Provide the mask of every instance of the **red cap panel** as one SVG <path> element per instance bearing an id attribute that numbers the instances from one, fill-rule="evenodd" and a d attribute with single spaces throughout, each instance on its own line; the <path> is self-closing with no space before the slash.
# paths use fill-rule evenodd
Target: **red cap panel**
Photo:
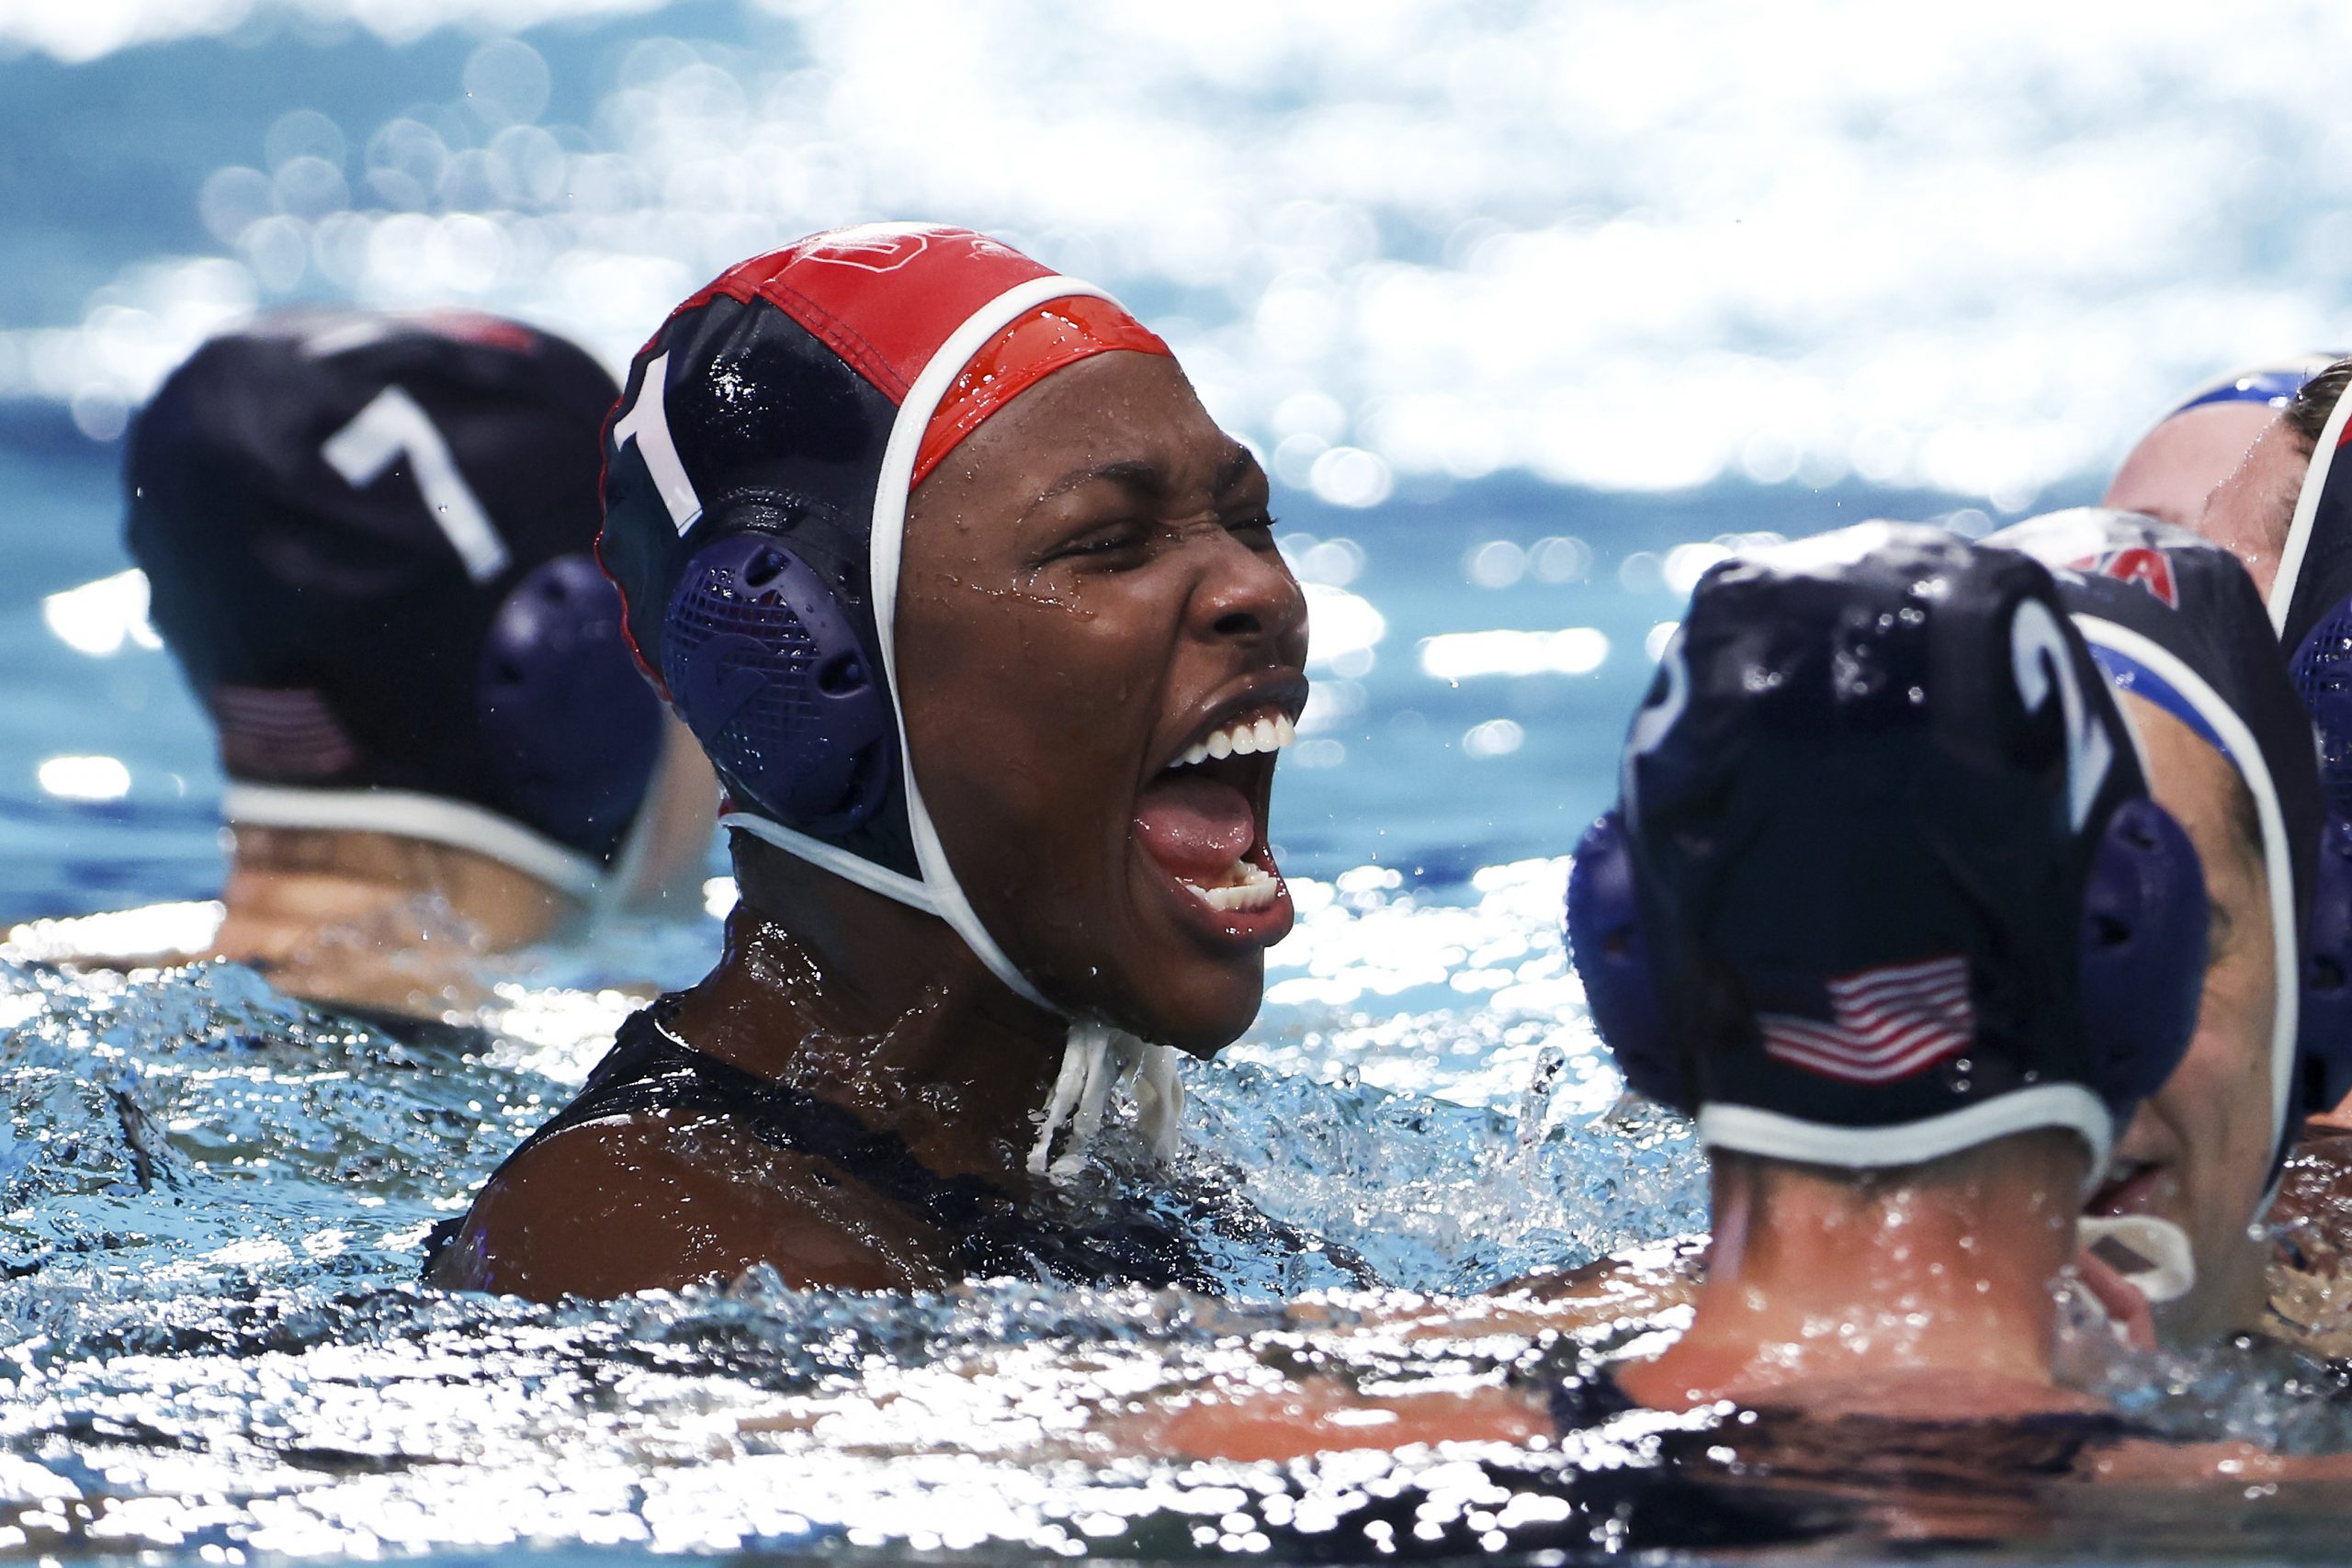
<path id="1" fill-rule="evenodd" d="M 1022 315 L 975 353 L 950 385 L 927 424 L 911 475 L 910 489 L 980 424 L 1052 371 L 1097 354 L 1123 350 L 1170 356 L 1167 344 L 1114 302 L 1095 297 L 1075 296 L 1049 302 Z"/>
<path id="2" fill-rule="evenodd" d="M 786 312 L 895 402 L 901 402 L 924 366 L 951 334 L 985 304 L 1022 282 L 1055 276 L 1051 270 L 998 242 L 972 231 L 926 225 L 876 223 L 827 231 L 738 265 L 677 308 L 683 313 L 720 294 L 743 301 L 763 298 Z"/>

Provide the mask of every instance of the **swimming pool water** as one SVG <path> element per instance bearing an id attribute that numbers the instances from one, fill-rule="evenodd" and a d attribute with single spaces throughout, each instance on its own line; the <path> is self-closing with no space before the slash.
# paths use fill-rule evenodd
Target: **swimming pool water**
<path id="1" fill-rule="evenodd" d="M 230 1562 L 427 1552 L 563 1559 L 577 1551 L 906 1553 L 1362 1558 L 1466 1551 L 1819 1548 L 1855 1557 L 1895 1525 L 2038 1540 L 2052 1555 L 2305 1548 L 2341 1526 L 2340 1498 L 2223 1487 L 2190 1511 L 2169 1494 L 2042 1496 L 2004 1451 L 1940 1453 L 1899 1472 L 1897 1520 L 1852 1536 L 1851 1498 L 1792 1455 L 1758 1472 L 1709 1458 L 1756 1438 L 1713 1417 L 1634 1417 L 1557 1449 L 1346 1455 L 1302 1466 L 1099 1462 L 1100 1426 L 1120 1402 L 1217 1377 L 1261 1382 L 1315 1362 L 1401 1386 L 1475 1374 L 1527 1350 L 1505 1330 L 1435 1342 L 1333 1335 L 1396 1302 L 1331 1288 L 1344 1275 L 1240 1240 L 1215 1250 L 1236 1300 L 1005 1284 L 931 1296 L 790 1292 L 755 1275 L 728 1290 L 551 1307 L 425 1292 L 413 1281 L 422 1234 L 581 1077 L 626 1004 L 611 993 L 514 987 L 476 1040 L 404 1044 L 285 999 L 234 965 L 70 978 L 22 961 L 0 969 L 0 1555 Z M 1192 1067 L 1179 1182 L 1238 1176 L 1264 1209 L 1357 1251 L 1390 1283 L 1456 1292 L 1702 1221 L 1699 1159 L 1671 1120 L 1623 1106 L 1565 978 L 1550 911 L 1563 864 L 1500 866 L 1448 893 L 1306 883 L 1305 947 L 1276 976 L 1363 982 L 1357 1003 L 1279 1002 L 1225 1062 Z M 2340 1392 L 2225 1357 L 2080 1370 L 2160 1427 L 2312 1448 L 2350 1438 Z M 1471 996 L 1429 981 L 1425 966 L 1471 973 L 1513 965 L 1514 983 Z M 1073 1201 L 1153 1201 L 1163 1187 L 1099 1178 Z"/>
<path id="2" fill-rule="evenodd" d="M 628 1004 L 603 984 L 692 978 L 717 946 L 709 919 L 537 955 L 484 1016 L 477 1044 L 401 1044 L 286 999 L 233 965 L 69 978 L 26 960 L 0 966 L 0 1071 L 10 1115 L 0 1166 L 0 1555 L 164 1553 L 211 1562 L 417 1552 L 723 1551 L 1352 1555 L 1465 1550 L 1822 1550 L 1865 1554 L 1886 1529 L 1793 1484 L 1710 1479 L 1704 1424 L 1607 1433 L 1565 1452 L 1352 1457 L 1294 1469 L 1095 1461 L 1091 1427 L 1114 1401 L 1314 1355 L 1366 1300 L 1293 1309 L 1283 1299 L 1351 1283 L 1326 1259 L 1227 1238 L 1213 1248 L 1233 1304 L 1020 1285 L 919 1299 L 791 1292 L 753 1278 L 731 1291 L 556 1309 L 442 1296 L 414 1284 L 418 1242 L 587 1071 Z M 1610 793 L 1617 738 L 1650 668 L 1643 642 L 1674 605 L 1662 577 L 1674 544 L 1941 507 L 1930 497 L 1727 489 L 1638 503 L 1494 481 L 1356 512 L 1281 496 L 1287 547 L 1347 637 L 1317 647 L 1319 682 L 1346 699 L 1308 728 L 1332 765 L 1283 767 L 1276 825 L 1304 918 L 1269 964 L 1269 1004 L 1250 1035 L 1215 1064 L 1189 1066 L 1184 1178 L 1238 1186 L 1270 1213 L 1362 1256 L 1384 1285 L 1458 1292 L 1704 1224 L 1701 1161 L 1678 1124 L 1621 1106 L 1557 936 L 1564 848 Z M 1 448 L 24 584 L 0 611 L 0 646 L 28 676 L 0 692 L 0 732 L 16 738 L 0 798 L 0 850 L 12 919 L 205 895 L 218 874 L 212 772 L 200 717 L 129 612 L 109 641 L 102 600 L 51 597 L 122 571 L 107 457 L 50 426 Z M 2277 1369 L 2222 1357 L 2106 1373 L 2134 1413 L 2184 1433 L 2327 1448 L 2346 1436 L 2340 1404 Z M 2054 1555 L 2176 1550 L 2188 1536 L 2177 1499 L 1976 1495 L 1955 1529 L 2030 1537 Z M 2208 1549 L 2308 1546 L 2342 1522 L 2327 1500 L 2232 1491 L 2193 1517 Z M 1437 1353 L 1399 1340 L 1346 1353 L 1400 1382 L 1461 1374 L 1525 1349 L 1507 1337 Z M 115 758 L 128 784 L 115 799 L 75 800 L 43 784 L 55 756 Z M 1108 1179 L 1080 1201 L 1167 1201 L 1155 1184 Z M 1579 575 L 1542 581 L 1544 542 L 1572 539 Z M 1901 1516 L 1944 1518 L 1956 1494 L 1937 1483 Z M 1577 629 L 1582 640 L 1484 641 L 1474 634 Z"/>

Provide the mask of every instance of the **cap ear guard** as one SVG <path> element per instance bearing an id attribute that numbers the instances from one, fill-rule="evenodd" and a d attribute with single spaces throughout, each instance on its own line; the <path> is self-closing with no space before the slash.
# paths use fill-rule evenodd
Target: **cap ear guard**
<path id="1" fill-rule="evenodd" d="M 673 705 L 730 786 L 761 812 L 796 831 L 840 830 L 869 820 L 880 807 L 899 770 L 896 721 L 875 669 L 850 620 L 821 577 L 790 550 L 763 534 L 739 534 L 707 547 L 688 563 L 665 610 L 661 649 L 662 671 Z"/>
<path id="2" fill-rule="evenodd" d="M 2086 1048 L 2098 1093 L 2120 1113 L 2161 1087 L 2177 1066 L 2194 1036 L 2207 959 L 2208 913 L 2201 864 L 2183 828 L 2155 803 L 2141 797 L 2122 803 L 2109 817 L 2086 884 L 2080 929 L 2080 998 Z M 1618 812 L 1611 810 L 1587 830 L 1573 862 L 1566 897 L 1566 926 L 1571 955 L 1584 985 L 1595 1026 L 1634 1090 L 1686 1114 L 1692 1110 L 1643 931 L 1632 856 Z M 2346 897 L 2338 923 L 2346 964 L 2352 964 L 2352 830 L 2346 831 L 2335 863 Z M 2337 994 L 2352 1020 L 2352 968 L 2337 967 Z M 2352 1042 L 2331 1068 L 2352 1092 Z"/>
<path id="3" fill-rule="evenodd" d="M 2302 1111 L 2310 1114 L 2331 1111 L 2352 1093 L 2352 822 L 2333 815 L 2323 824 L 2301 976 L 2298 1045 Z"/>
<path id="4" fill-rule="evenodd" d="M 1575 852 L 1566 898 L 1566 928 L 1571 957 L 1584 985 L 1595 1027 L 1633 1090 L 1684 1114 L 1693 1110 L 1665 1014 L 1642 923 L 1633 859 L 1619 812 L 1611 809 L 1590 826 Z"/>
<path id="5" fill-rule="evenodd" d="M 640 678 L 619 636 L 620 595 L 587 554 L 579 551 L 548 559 L 521 578 L 495 611 L 484 637 L 477 686 L 480 727 L 489 764 L 512 815 L 561 842 L 609 852 L 643 804 L 662 748 L 660 705 Z"/>
<path id="6" fill-rule="evenodd" d="M 2289 660 L 2289 672 L 2316 727 L 2322 781 L 2330 810 L 2340 817 L 2352 818 L 2352 600 L 2346 600 L 2323 615 Z"/>
<path id="7" fill-rule="evenodd" d="M 2120 1115 L 2160 1088 L 2175 1070 L 2193 1038 L 2203 989 L 2208 953 L 2209 913 L 2204 878 L 2195 847 L 2175 818 L 2150 799 L 2138 797 L 2123 800 L 2109 817 L 2086 882 L 2079 937 L 2078 995 L 2086 1050 L 2098 1093 Z"/>
<path id="8" fill-rule="evenodd" d="M 2324 615 L 2291 656 L 2290 672 L 2315 723 L 2323 784 L 2331 814 L 2322 829 L 2301 967 L 2298 1038 L 2303 1110 L 2310 1114 L 2332 1110 L 2352 1092 L 2352 600 L 2346 600 Z"/>

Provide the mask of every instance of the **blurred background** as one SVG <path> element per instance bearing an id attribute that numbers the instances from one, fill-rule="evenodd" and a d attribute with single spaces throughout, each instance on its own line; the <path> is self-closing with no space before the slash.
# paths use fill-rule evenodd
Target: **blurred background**
<path id="1" fill-rule="evenodd" d="M 2242 361 L 2346 341 L 2339 298 L 2352 271 L 2352 124 L 2325 61 L 2352 57 L 2352 9 L 2314 6 L 1705 4 L 1107 4 L 1061 0 L 5 0 L 0 17 L 0 921 L 209 893 L 219 870 L 209 735 L 152 635 L 119 540 L 119 440 L 141 400 L 205 335 L 260 306 L 302 299 L 486 307 L 572 334 L 617 367 L 676 300 L 725 265 L 822 226 L 893 217 L 968 223 L 1114 289 L 1173 344 L 1215 412 L 1267 457 L 1290 556 L 1314 593 L 1316 704 L 1278 791 L 1276 833 L 1291 870 L 1455 883 L 1481 865 L 1563 852 L 1611 791 L 1618 738 L 1690 582 L 1741 538 L 1897 514 L 1980 532 L 2017 514 L 2094 499 L 2113 458 L 2186 386 Z"/>

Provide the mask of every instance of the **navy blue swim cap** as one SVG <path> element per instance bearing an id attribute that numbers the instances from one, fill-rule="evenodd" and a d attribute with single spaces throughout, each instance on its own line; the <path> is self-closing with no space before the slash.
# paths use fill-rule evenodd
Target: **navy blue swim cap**
<path id="1" fill-rule="evenodd" d="M 2232 762 L 2253 803 L 2258 853 L 2268 884 L 2278 972 L 2273 1051 L 2276 1131 L 2280 1156 L 2312 1100 L 2343 1093 L 2346 995 L 2340 972 L 2314 924 L 2339 929 L 2346 888 L 2334 863 L 2321 854 L 2329 809 L 2323 795 L 2311 719 L 2281 659 L 2261 596 L 2237 557 L 2200 536 L 2135 513 L 2085 507 L 2014 525 L 1986 542 L 2030 553 L 2054 571 L 2063 601 L 2114 685 L 2165 708 Z"/>
<path id="2" fill-rule="evenodd" d="M 2352 400 L 2338 396 L 2313 444 L 2267 601 L 2271 619 L 2299 691 L 2318 726 L 2324 784 L 2335 813 L 2352 818 L 2352 465 L 2343 456 Z"/>
<path id="3" fill-rule="evenodd" d="M 1853 1168 L 1914 1164 L 2034 1127 L 2069 1128 L 2090 1145 L 2096 1174 L 2120 1119 L 2175 1066 L 2193 1031 L 2205 941 L 2202 880 L 2185 834 L 2148 799 L 2131 731 L 2041 565 L 1929 527 L 1875 523 L 1734 558 L 1702 577 L 1627 741 L 1620 805 L 1580 849 L 1568 898 L 1571 937 L 1597 1021 L 1635 1088 L 1694 1114 L 1703 1142 L 1773 1157 Z"/>
<path id="4" fill-rule="evenodd" d="M 165 381 L 131 431 L 126 463 L 129 547 L 149 578 L 153 620 L 218 727 L 229 819 L 254 825 L 382 831 L 469 847 L 582 897 L 594 891 L 641 806 L 661 750 L 660 706 L 637 674 L 620 634 L 618 597 L 594 567 L 602 423 L 616 393 L 612 378 L 577 346 L 509 321 L 458 312 L 412 317 L 305 310 L 276 315 L 208 343 Z"/>
<path id="5" fill-rule="evenodd" d="M 2275 410 L 2284 407 L 2306 383 L 2339 356 L 2333 354 L 2312 353 L 2243 367 L 2203 383 L 2179 401 L 2164 416 L 2166 420 L 2194 408 L 2230 402 L 2256 402 Z"/>

